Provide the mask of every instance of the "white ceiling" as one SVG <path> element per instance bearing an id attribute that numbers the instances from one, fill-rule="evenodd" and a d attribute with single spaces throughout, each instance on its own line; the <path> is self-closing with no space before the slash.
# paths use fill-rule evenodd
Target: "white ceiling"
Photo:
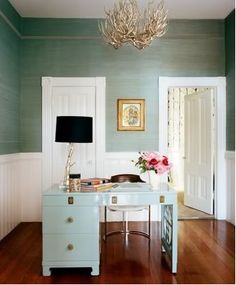
<path id="1" fill-rule="evenodd" d="M 112 8 L 115 0 L 8 0 L 22 17 L 37 17 L 60 18 L 104 18 L 104 8 Z M 165 7 L 169 10 L 169 19 L 223 19 L 227 17 L 230 12 L 235 8 L 235 0 L 165 0 Z M 140 7 L 145 7 L 151 1 L 143 0 L 138 0 Z M 154 3 L 159 3 L 159 0 L 153 0 Z"/>

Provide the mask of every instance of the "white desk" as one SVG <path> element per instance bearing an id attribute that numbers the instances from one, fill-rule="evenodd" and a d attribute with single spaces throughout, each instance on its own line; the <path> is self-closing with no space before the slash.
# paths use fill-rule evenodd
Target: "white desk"
<path id="1" fill-rule="evenodd" d="M 100 269 L 100 242 L 102 242 L 99 223 L 100 224 L 99 207 L 113 205 L 161 205 L 161 219 L 162 223 L 161 238 L 162 250 L 170 257 L 172 274 L 177 272 L 177 193 L 166 184 L 161 184 L 159 190 L 151 190 L 149 184 L 141 183 L 122 183 L 117 187 L 109 191 L 100 193 L 96 192 L 84 193 L 79 192 L 67 193 L 57 187 L 59 186 L 54 186 L 47 191 L 43 193 L 43 275 L 48 277 L 51 273 L 49 268 L 60 267 L 92 267 L 91 275 L 99 275 Z"/>

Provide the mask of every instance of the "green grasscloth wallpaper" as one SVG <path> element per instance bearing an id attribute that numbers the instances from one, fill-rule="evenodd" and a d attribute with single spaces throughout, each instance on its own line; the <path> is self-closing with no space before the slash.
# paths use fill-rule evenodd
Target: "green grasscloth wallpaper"
<path id="1" fill-rule="evenodd" d="M 20 76 L 19 62 L 20 40 L 16 33 L 11 29 L 4 19 L 0 15 L 0 154 L 15 153 L 20 151 L 19 129 L 20 111 L 20 83 L 19 74 Z M 14 19 L 13 22 L 17 26 L 19 20 L 9 4 L 1 1 L 0 4 L 0 11 L 10 12 L 12 13 L 8 13 L 10 19 Z"/>
<path id="2" fill-rule="evenodd" d="M 235 150 L 235 10 L 225 19 L 225 38 L 226 60 L 226 92 L 227 96 L 226 100 L 227 104 L 226 106 L 227 114 L 226 120 L 227 124 L 226 135 L 227 150 Z"/>
<path id="3" fill-rule="evenodd" d="M 84 20 L 40 19 L 22 18 L 20 32 L 23 38 L 19 40 L 12 29 L 9 33 L 9 37 L 15 37 L 20 44 L 13 58 L 19 56 L 20 64 L 18 71 L 11 72 L 20 80 L 20 86 L 15 104 L 19 109 L 20 121 L 8 125 L 14 125 L 20 136 L 20 151 L 24 152 L 41 152 L 41 76 L 106 76 L 106 151 L 137 151 L 147 149 L 158 149 L 158 76 L 225 76 L 225 22 L 220 20 L 206 21 L 170 21 L 168 33 L 162 38 L 156 41 L 149 47 L 141 51 L 129 46 L 117 50 L 105 44 L 99 37 L 96 19 Z M 142 132 L 117 132 L 116 127 L 116 102 L 117 98 L 144 98 L 146 102 L 146 130 Z M 5 149 L 0 145 L 0 153 L 8 153 L 13 151 Z M 10 29 L 1 20 L 0 29 Z M 232 138 L 227 136 L 227 145 L 231 145 Z M 0 103 L 3 99 L 2 90 L 0 86 Z M 229 120 L 227 129 L 233 126 Z M 0 37 L 0 48 L 4 43 Z M 7 55 L 9 62 L 13 56 Z M 4 72 L 0 65 L 0 74 Z M 0 121 L 0 130 L 3 125 Z M 20 106 L 19 103 L 19 92 L 20 94 Z M 15 152 L 19 151 L 16 147 Z"/>
<path id="4" fill-rule="evenodd" d="M 179 21 L 171 22 L 166 37 L 154 42 L 150 47 L 140 51 L 130 46 L 127 46 L 117 50 L 105 44 L 97 34 L 97 20 L 87 20 L 90 28 L 90 33 L 94 38 L 84 40 L 74 39 L 28 38 L 21 41 L 21 49 L 21 147 L 22 151 L 41 151 L 41 145 L 41 96 L 40 77 L 45 76 L 106 76 L 106 151 L 137 151 L 145 149 L 158 149 L 158 76 L 223 76 L 225 71 L 224 48 L 224 21 Z M 116 98 L 144 98 L 146 102 L 146 127 L 145 132 L 117 132 L 116 127 Z M 38 37 L 52 36 L 59 33 L 54 31 L 57 21 L 44 19 L 41 28 L 38 20 L 28 19 L 23 21 L 24 32 L 27 36 L 31 33 Z M 77 29 L 73 32 L 73 36 L 84 36 L 84 30 L 80 28 L 84 26 L 85 20 L 73 22 L 73 28 L 77 25 Z M 68 35 L 68 28 L 63 30 L 61 25 L 60 36 Z M 66 28 L 69 22 L 64 20 Z M 72 30 L 69 34 L 71 37 Z"/>

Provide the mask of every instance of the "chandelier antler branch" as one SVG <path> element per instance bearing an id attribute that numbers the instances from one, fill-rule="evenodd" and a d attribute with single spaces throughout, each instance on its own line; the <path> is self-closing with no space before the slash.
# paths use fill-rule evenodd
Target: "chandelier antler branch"
<path id="1" fill-rule="evenodd" d="M 168 21 L 167 16 L 167 11 L 164 7 L 164 4 L 162 0 L 155 8 L 152 2 L 149 3 L 142 16 L 137 4 L 137 0 L 120 0 L 118 4 L 115 3 L 113 10 L 105 11 L 106 17 L 104 21 L 99 23 L 99 29 L 105 41 L 110 44 L 117 49 L 123 45 L 123 44 L 130 43 L 139 49 L 143 49 L 147 46 L 149 46 L 153 39 L 163 36 L 166 33 Z"/>

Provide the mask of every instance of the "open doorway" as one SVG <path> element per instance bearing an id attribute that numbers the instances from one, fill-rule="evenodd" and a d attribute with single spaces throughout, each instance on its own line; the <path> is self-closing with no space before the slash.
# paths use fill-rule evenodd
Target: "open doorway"
<path id="1" fill-rule="evenodd" d="M 215 172 L 214 179 L 215 183 L 214 187 L 215 191 L 214 204 L 215 219 L 226 219 L 227 210 L 226 205 L 227 190 L 226 185 L 226 165 L 225 158 L 226 138 L 225 134 L 226 124 L 226 82 L 225 77 L 159 77 L 159 148 L 160 153 L 168 153 L 168 89 L 171 87 L 183 87 L 193 88 L 197 86 L 215 88 L 215 162 Z M 163 182 L 167 181 L 167 177 L 162 177 Z"/>
<path id="2" fill-rule="evenodd" d="M 178 193 L 178 207 L 179 219 L 201 219 L 214 218 L 213 195 L 214 197 L 214 174 L 215 170 L 214 165 L 214 136 L 214 129 L 215 103 L 214 88 L 204 87 L 170 87 L 168 90 L 168 156 L 173 165 L 170 176 L 170 182 L 172 186 Z"/>

